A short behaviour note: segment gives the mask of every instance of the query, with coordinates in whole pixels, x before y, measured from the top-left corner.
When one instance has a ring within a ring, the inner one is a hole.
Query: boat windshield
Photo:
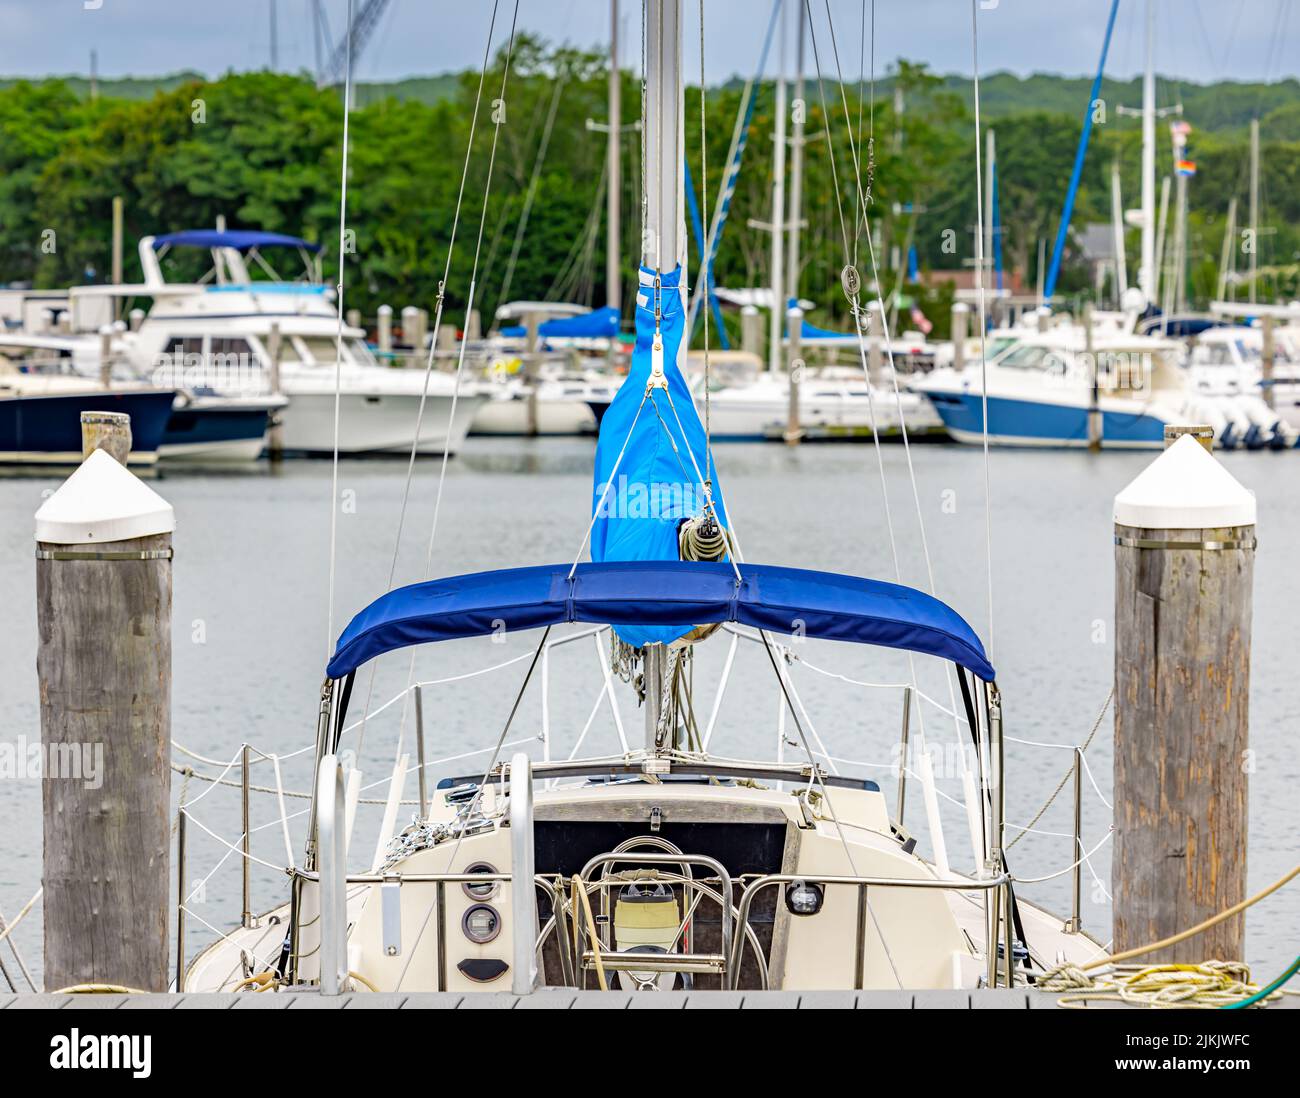
[[[318,366],[334,366],[335,352],[335,341],[333,335],[300,335],[286,341],[282,351],[286,361],[293,363],[314,363]],[[343,347],[348,349],[343,353],[344,364],[350,356],[353,361],[359,360],[362,365],[369,365],[369,351],[362,357],[356,350],[357,339],[343,339]],[[306,357],[299,357],[303,350],[308,353]]]
[[[1036,344],[1021,344],[1011,350],[997,362],[999,367],[1029,370],[1044,370],[1061,369],[1063,365],[1062,356],[1051,348]]]
[[[1020,342],[1017,337],[1009,336],[1000,336],[986,339],[985,346],[985,361],[992,361]]]

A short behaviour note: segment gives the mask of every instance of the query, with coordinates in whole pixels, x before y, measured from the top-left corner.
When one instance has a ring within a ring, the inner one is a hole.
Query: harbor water
[[[394,548],[407,466],[403,459],[341,462],[331,628],[331,468],[329,462],[290,462],[238,470],[164,471],[153,485],[175,507],[173,757],[196,775],[173,774],[173,800],[184,793],[196,820],[230,843],[241,833],[239,789],[212,783],[245,740],[282,760],[290,850],[301,858],[310,762],[318,695],[332,636],[387,586],[440,575],[575,559],[590,515],[592,445],[589,440],[473,439],[447,469],[435,540],[430,541],[439,474],[437,459],[416,464],[398,552]],[[902,447],[883,448],[884,489],[873,446],[720,446],[719,473],[746,560],[862,574],[929,588],[963,614],[988,645],[1005,701],[1008,822],[1026,826],[1055,788],[1103,709],[1112,680],[1112,499],[1155,455],[998,451],[991,453],[992,620],[986,566],[986,474],[979,451],[951,446],[913,447],[915,491]],[[1259,499],[1251,710],[1249,892],[1255,892],[1295,864],[1299,841],[1293,797],[1300,775],[1293,676],[1300,580],[1294,561],[1300,534],[1293,455],[1228,453],[1218,457]],[[950,680],[943,666],[889,651],[810,640],[792,645],[792,677],[816,734],[840,771],[876,779],[894,806],[903,684],[913,680],[928,699],[912,709],[912,745],[927,744],[935,764],[944,842],[954,870],[973,866],[960,778],[966,735],[949,714]],[[498,671],[424,689],[428,757],[463,755],[496,743],[538,637],[504,634],[392,654],[358,674],[349,718],[380,708],[412,681],[446,680],[515,659]],[[39,742],[32,515],[60,476],[26,475],[0,479],[0,719],[7,744]],[[547,662],[547,688],[535,677],[509,737],[537,757],[567,757],[590,718],[603,683],[592,638],[555,648]],[[762,649],[741,639],[710,748],[723,756],[802,758],[792,723],[781,728],[777,685]],[[371,862],[388,777],[400,752],[415,758],[413,715],[400,700],[349,733],[343,747],[365,785],[350,854],[354,868]],[[1083,797],[1083,926],[1103,943],[1109,939],[1111,720],[1108,710],[1088,754]],[[5,858],[0,859],[0,910],[10,920],[41,883],[41,781],[20,767],[0,781]],[[1007,858],[1017,877],[1051,879],[1021,886],[1022,896],[1065,917],[1071,904],[1072,794],[1069,784]],[[197,827],[191,831],[189,951],[240,916],[238,856]],[[1291,888],[1250,910],[1246,956],[1258,977],[1271,978],[1294,957],[1300,893]],[[284,901],[286,845],[276,796],[255,792],[252,807],[255,912]],[[730,638],[721,633],[696,648],[693,695],[701,729],[710,716]],[[581,749],[588,755],[622,750],[610,706],[600,703]],[[905,823],[928,858],[935,848],[918,783],[909,779]],[[36,909],[14,935],[39,984],[42,923]],[[631,687],[614,682],[624,735],[635,747],[644,734]],[[488,757],[482,753],[431,767],[435,776],[473,773]],[[252,770],[253,786],[275,786],[274,768],[263,761]]]

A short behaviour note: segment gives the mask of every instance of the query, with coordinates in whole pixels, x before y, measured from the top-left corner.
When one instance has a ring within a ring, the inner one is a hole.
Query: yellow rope
[[[373,983],[363,976],[356,972],[349,970],[348,974],[349,978],[358,982],[368,990],[377,993],[378,989]]]
[[[149,994],[146,990],[121,985],[105,983],[83,983],[58,989],[51,994]]]
[[[1184,931],[1144,946],[1095,959],[1081,966],[1062,964],[1048,971],[1035,983],[1038,989],[1049,992],[1067,992],[1057,1001],[1062,1007],[1079,1008],[1091,1000],[1116,1000],[1149,1007],[1218,1008],[1258,995],[1259,987],[1250,983],[1250,969],[1242,962],[1212,960],[1199,964],[1125,965],[1119,963],[1180,943],[1250,908],[1300,875],[1299,864],[1260,892]],[[1280,999],[1283,992],[1277,991],[1258,1001],[1262,1004]],[[1093,977],[1091,970],[1114,965],[1113,971]]]
[[[1091,1001],[1119,1001],[1132,1005],[1158,1008],[1215,1009],[1249,998],[1259,992],[1259,987],[1250,982],[1250,969],[1245,963],[1213,960],[1198,964],[1135,965],[1118,967],[1111,973],[1091,975],[1076,966],[1059,966],[1038,981],[1037,987],[1047,992],[1067,992],[1058,998],[1058,1005],[1078,1010]],[[1275,992],[1262,1002],[1281,998],[1281,992]]]
[[[1300,875],[1300,864],[1296,864],[1288,873],[1258,893],[1189,929],[1151,944],[1128,950],[1112,956],[1098,958],[1084,965],[1082,969],[1087,970],[1141,956],[1181,942],[1216,925],[1256,904]]]
[[[578,874],[573,874],[571,881],[571,904],[576,911],[580,900],[583,911],[587,930],[590,937],[599,986],[602,991],[609,991],[600,951],[600,945],[594,918],[587,893]],[[575,964],[580,963],[579,951],[579,928],[575,917],[573,929]]]

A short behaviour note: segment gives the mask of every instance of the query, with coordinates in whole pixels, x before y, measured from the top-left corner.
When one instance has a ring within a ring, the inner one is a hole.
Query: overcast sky
[[[311,0],[0,0],[0,76],[87,73],[92,48],[103,76],[154,75],[188,68],[209,74],[263,67],[270,61],[271,8],[277,9],[279,67],[290,70],[314,66]],[[1296,0],[1155,0],[1158,20],[1157,67],[1161,73],[1201,82],[1224,78],[1259,80],[1300,74],[1300,14]],[[977,0],[991,9],[980,14],[980,66],[982,71],[1093,73],[1111,0]],[[357,68],[359,79],[373,80],[457,70],[478,65],[493,0],[391,0]],[[876,51],[879,67],[897,56],[928,62],[936,72],[971,72],[970,0],[876,0]],[[754,70],[771,0],[706,0],[706,59],[710,82]],[[519,25],[549,39],[581,46],[602,46],[608,40],[609,0],[519,0]],[[1133,76],[1142,66],[1143,0],[1122,0],[1107,72],[1115,76]],[[863,0],[829,0],[844,71],[856,73]],[[640,0],[621,0],[626,64],[639,61]],[[698,71],[698,0],[687,0],[687,71]],[[326,0],[327,22],[337,39],[346,20],[347,0]],[[824,0],[812,0],[824,62],[828,66]],[[505,33],[513,0],[500,0],[498,38]]]

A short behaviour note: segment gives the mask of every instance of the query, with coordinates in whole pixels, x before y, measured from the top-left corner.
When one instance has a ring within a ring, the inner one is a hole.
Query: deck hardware
[[[662,811],[661,807],[656,805],[651,808],[649,816],[650,827],[651,833],[657,833],[661,830],[662,818]]]
[[[391,957],[399,956],[401,952],[401,880],[397,874],[386,875],[380,889],[381,901],[382,944],[385,955]]]

